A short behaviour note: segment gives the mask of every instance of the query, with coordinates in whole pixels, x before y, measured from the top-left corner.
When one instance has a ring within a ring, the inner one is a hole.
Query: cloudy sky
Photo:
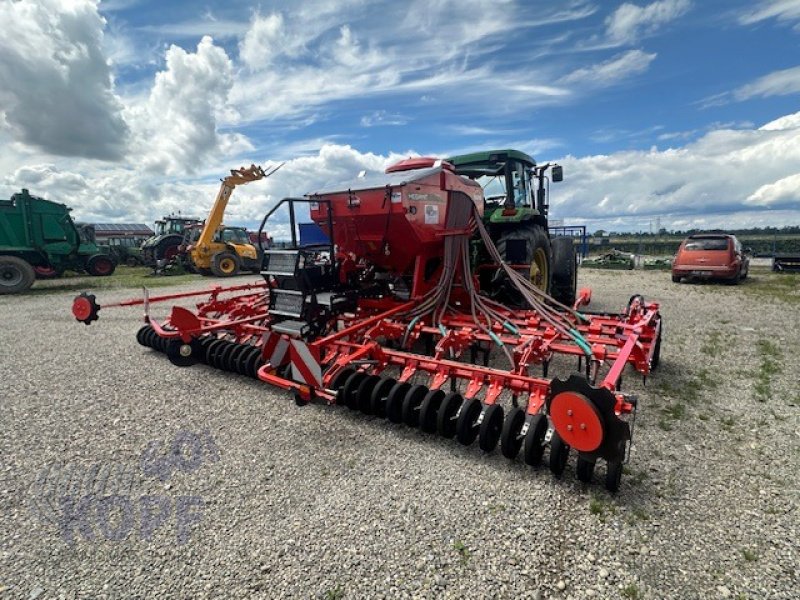
[[[0,177],[0,197],[21,189],[69,204],[81,221],[149,222],[170,211],[206,215],[225,171],[241,165],[287,163],[273,178],[238,189],[230,204],[227,222],[252,226],[279,197],[301,194],[412,154],[445,155],[482,148],[513,147],[564,165],[566,181],[552,188],[552,217],[605,229],[646,230],[658,216],[667,228],[800,224],[800,0],[638,0],[631,2],[508,0],[412,0],[404,3],[361,0],[305,0],[301,2],[95,0],[0,0]]]

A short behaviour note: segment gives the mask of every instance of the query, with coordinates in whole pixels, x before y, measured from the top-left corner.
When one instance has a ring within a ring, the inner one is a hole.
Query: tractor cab
[[[500,217],[511,217],[514,221],[540,215],[546,220],[548,209],[548,201],[546,187],[548,181],[558,182],[563,180],[563,173],[560,166],[547,164],[539,166],[532,157],[520,151],[508,149],[504,150],[488,151],[456,156],[446,159],[449,163],[453,164],[458,174],[477,181],[484,191],[486,215],[493,223]],[[545,174],[550,168],[550,178]]]

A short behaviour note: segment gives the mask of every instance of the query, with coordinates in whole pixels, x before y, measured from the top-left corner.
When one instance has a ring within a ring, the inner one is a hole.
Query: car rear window
[[[703,251],[724,250],[728,249],[729,240],[722,238],[710,238],[708,239],[695,239],[687,240],[684,246],[684,250],[693,251]]]

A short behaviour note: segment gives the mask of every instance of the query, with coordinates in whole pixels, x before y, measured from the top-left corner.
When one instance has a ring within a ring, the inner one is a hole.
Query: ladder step
[[[268,250],[264,252],[263,267],[261,273],[262,275],[285,276],[294,276],[297,268],[300,254],[299,250]]]
[[[302,317],[305,298],[302,292],[294,290],[276,288],[271,290],[270,295],[272,299],[272,305],[270,309],[270,313],[281,316],[294,317]]]
[[[304,336],[308,326],[308,322],[297,320],[288,319],[277,323],[276,323],[271,326],[271,330],[274,332],[287,335],[298,338]]]

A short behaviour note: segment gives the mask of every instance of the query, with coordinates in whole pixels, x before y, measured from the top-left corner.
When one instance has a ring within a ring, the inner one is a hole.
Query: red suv
[[[688,237],[681,244],[672,265],[672,281],[678,283],[682,278],[701,279],[718,279],[734,284],[746,278],[749,270],[749,258],[745,253],[740,242],[733,235],[723,234],[696,234]]]

